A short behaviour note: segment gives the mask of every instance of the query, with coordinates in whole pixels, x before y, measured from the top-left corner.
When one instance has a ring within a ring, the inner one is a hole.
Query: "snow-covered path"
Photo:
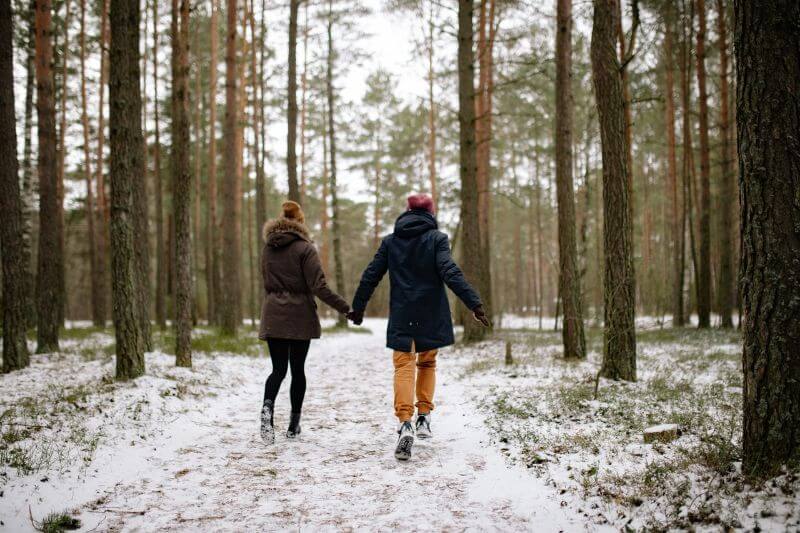
[[[401,464],[393,456],[395,422],[391,405],[391,357],[384,345],[384,320],[366,323],[373,333],[332,334],[312,343],[307,365],[308,383],[301,440],[288,442],[281,432],[288,422],[288,376],[277,402],[276,424],[278,431],[275,446],[265,447],[259,439],[257,421],[264,381],[270,366],[266,358],[195,356],[195,372],[212,384],[205,394],[183,398],[181,411],[161,417],[161,426],[147,441],[107,443],[98,450],[89,475],[64,477],[43,488],[22,484],[15,488],[27,491],[23,515],[21,494],[0,501],[0,505],[16,503],[6,527],[27,524],[27,504],[33,502],[34,512],[78,508],[85,530],[204,530],[208,531],[353,529],[360,530],[500,530],[573,531],[587,528],[580,514],[561,504],[558,494],[524,469],[508,465],[486,435],[484,425],[468,393],[448,369],[447,350],[441,354],[437,406],[433,419],[434,440],[416,443],[411,461]],[[7,488],[7,497],[15,487],[13,482]]]

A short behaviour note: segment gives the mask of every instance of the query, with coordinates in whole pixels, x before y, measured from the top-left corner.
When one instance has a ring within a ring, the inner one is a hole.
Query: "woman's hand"
[[[363,321],[363,311],[351,310],[345,314],[347,319],[351,321],[356,325],[361,325]]]

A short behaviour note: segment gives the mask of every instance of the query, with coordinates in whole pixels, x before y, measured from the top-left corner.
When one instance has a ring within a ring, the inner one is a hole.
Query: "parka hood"
[[[424,210],[413,209],[404,213],[397,218],[394,228],[394,234],[401,238],[412,238],[422,234],[430,230],[438,229],[438,225],[434,215]]]
[[[300,222],[282,217],[268,221],[264,226],[262,234],[264,242],[271,247],[276,248],[285,246],[297,240],[304,240],[311,243],[309,232],[306,226]]]

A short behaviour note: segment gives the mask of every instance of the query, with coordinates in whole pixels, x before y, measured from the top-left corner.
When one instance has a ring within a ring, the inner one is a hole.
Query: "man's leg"
[[[433,401],[434,397],[436,378],[436,362],[437,350],[432,350],[419,353],[416,365],[417,370],[416,391],[416,406],[419,414],[427,414],[435,408]]]
[[[393,355],[394,369],[394,401],[395,413],[401,424],[412,419],[414,411],[415,369],[415,353],[395,351]]]

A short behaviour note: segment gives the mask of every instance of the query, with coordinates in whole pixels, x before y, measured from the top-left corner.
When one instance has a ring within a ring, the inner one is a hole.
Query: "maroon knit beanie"
[[[413,194],[407,197],[407,210],[423,210],[435,215],[432,197],[430,195],[421,193],[419,194]]]

